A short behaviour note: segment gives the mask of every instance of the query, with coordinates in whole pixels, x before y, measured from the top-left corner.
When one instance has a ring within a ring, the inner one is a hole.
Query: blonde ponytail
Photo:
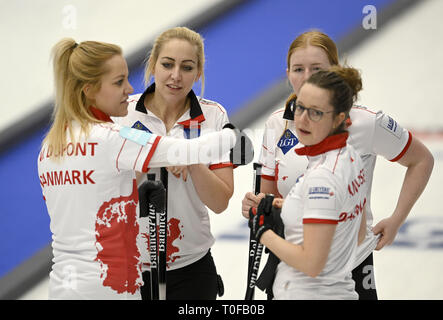
[[[81,127],[81,133],[88,135],[89,131],[89,124],[96,122],[100,122],[91,113],[86,103],[86,97],[83,91],[86,85],[92,85],[94,90],[100,90],[101,78],[108,71],[104,63],[114,56],[123,54],[121,48],[117,45],[93,41],[87,41],[77,44],[73,38],[64,38],[54,45],[52,52],[55,92],[55,104],[52,119],[53,122],[50,129],[42,143],[53,149],[52,156],[61,155],[63,148],[67,142],[67,132],[69,132],[72,141],[79,137],[73,137],[72,121],[77,121]]]

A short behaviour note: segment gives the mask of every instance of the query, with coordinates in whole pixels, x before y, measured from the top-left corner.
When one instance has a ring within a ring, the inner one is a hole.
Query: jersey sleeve
[[[108,145],[110,149],[111,155],[110,159],[114,162],[115,167],[117,171],[126,170],[133,170],[141,172],[147,172],[150,160],[154,153],[161,138],[160,136],[148,132],[127,127],[123,127],[116,124],[113,129],[113,133],[108,141]]]
[[[379,111],[376,116],[375,125],[373,144],[373,150],[375,154],[380,155],[391,161],[397,161],[405,154],[409,147],[412,139],[412,135],[409,131],[402,127],[390,116]]]
[[[340,209],[344,201],[344,188],[339,186],[335,176],[330,171],[319,169],[307,176],[304,182],[302,190],[302,199],[304,199],[303,212],[303,224],[308,223],[333,224],[338,224],[340,212]]]

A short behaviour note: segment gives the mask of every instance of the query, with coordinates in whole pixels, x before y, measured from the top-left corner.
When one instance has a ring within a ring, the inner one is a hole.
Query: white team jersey
[[[181,177],[177,178],[171,174],[168,174],[168,201],[167,205],[168,223],[167,246],[167,267],[169,271],[186,266],[202,258],[212,246],[215,241],[210,229],[210,221],[207,208],[200,199],[195,189],[190,174],[185,183]],[[188,96],[191,101],[191,107],[177,121],[167,133],[164,123],[155,115],[151,112],[147,111],[144,105],[144,99],[147,94],[155,90],[155,83],[142,94],[133,95],[129,99],[128,116],[113,120],[123,125],[155,133],[161,135],[184,139],[191,139],[212,132],[221,130],[228,121],[227,113],[221,105],[215,102],[199,98],[191,91]],[[143,271],[149,270],[150,261],[149,252],[149,218],[140,218],[140,230],[139,245],[143,267]],[[220,161],[209,163],[209,169],[216,169],[231,166],[228,154]],[[148,173],[155,173],[157,181],[160,177],[160,169],[151,169]]]
[[[412,137],[410,132],[398,125],[394,119],[380,111],[374,112],[364,107],[354,106],[351,110],[347,129],[349,133],[348,144],[352,145],[363,161],[365,168],[369,187],[366,207],[367,227],[367,235],[365,241],[359,246],[356,263],[356,267],[372,252],[376,245],[377,239],[372,232],[373,217],[370,205],[371,191],[373,175],[377,154],[391,161],[398,161],[407,150],[410,144]],[[283,116],[286,109],[282,108],[272,114],[265,124],[265,129],[259,162],[263,165],[262,178],[275,181],[279,192],[283,198],[287,195],[297,179],[306,169],[308,161],[306,157],[300,157],[293,150],[302,146],[296,136],[294,120],[286,120]]]
[[[68,134],[68,142],[64,152],[63,162],[56,162],[48,157],[52,151],[45,144],[39,153],[38,169],[42,191],[51,220],[50,227],[52,233],[54,262],[50,275],[49,298],[54,299],[141,299],[139,288],[142,284],[140,258],[140,254],[135,241],[139,237],[138,212],[138,194],[134,170],[147,172],[150,159],[161,137],[153,134],[145,146],[127,139],[123,139],[120,133],[121,126],[110,123],[95,124],[91,126],[89,138],[79,137],[80,125],[73,121],[73,130],[76,137],[74,144]]]
[[[286,197],[281,212],[281,217],[285,226],[285,240],[299,245],[303,244],[303,223],[337,224],[325,267],[317,277],[313,278],[283,262],[278,265],[277,272],[273,288],[276,299],[357,299],[358,295],[355,291],[351,273],[354,265],[358,239],[358,235],[363,209],[366,202],[368,183],[362,161],[352,146],[346,145],[348,132],[328,137],[316,146],[306,147],[297,150],[308,157],[308,166],[306,172],[299,178]]]

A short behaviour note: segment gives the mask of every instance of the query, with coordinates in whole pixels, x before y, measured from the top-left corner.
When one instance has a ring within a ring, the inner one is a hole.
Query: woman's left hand
[[[166,167],[167,171],[168,171],[173,174],[176,178],[180,178],[180,175],[186,183],[187,179],[188,173],[188,169],[187,166],[169,166],[171,167]]]
[[[381,234],[380,239],[375,249],[376,250],[381,250],[384,246],[389,245],[394,241],[399,229],[401,225],[397,220],[392,217],[388,218],[384,219],[379,222],[374,226],[372,231],[376,235]]]

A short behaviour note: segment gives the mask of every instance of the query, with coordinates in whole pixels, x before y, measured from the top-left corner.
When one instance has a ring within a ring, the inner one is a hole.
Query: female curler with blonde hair
[[[138,218],[138,196],[135,171],[146,173],[148,169],[176,164],[185,165],[210,162],[229,152],[237,139],[232,129],[225,129],[191,140],[185,141],[127,128],[114,123],[110,117],[118,118],[127,114],[128,96],[134,91],[128,81],[128,68],[120,48],[116,45],[88,40],[78,44],[72,39],[62,39],[53,48],[55,88],[55,106],[52,125],[43,142],[38,159],[38,172],[43,195],[51,221],[52,243],[54,257],[49,286],[49,299],[141,299],[140,288],[142,284],[140,254],[136,243],[139,229]],[[181,157],[171,157],[169,149],[186,151]],[[205,159],[189,155],[190,149],[199,154],[204,151]],[[208,152],[208,144],[216,147]]]
[[[156,39],[145,66],[145,84],[149,86],[143,93],[131,96],[128,115],[118,121],[125,125],[156,133],[180,138],[184,141],[191,140],[199,136],[203,137],[211,131],[220,131],[229,120],[226,111],[219,103],[202,98],[204,90],[204,67],[205,61],[203,39],[200,34],[186,27],[175,27],[164,31]],[[216,213],[221,213],[226,209],[233,192],[233,166],[229,159],[221,159],[208,165],[175,166],[166,168],[169,172],[168,183],[168,220],[170,228],[177,230],[168,239],[168,248],[172,248],[167,258],[167,299],[217,299],[221,285],[210,250],[215,240],[210,230],[209,209]],[[150,299],[149,251],[146,241],[140,240],[142,251],[144,285],[142,295],[144,299]],[[193,91],[193,87],[200,79],[202,84],[199,98]],[[140,231],[142,240],[148,229],[147,220]]]

